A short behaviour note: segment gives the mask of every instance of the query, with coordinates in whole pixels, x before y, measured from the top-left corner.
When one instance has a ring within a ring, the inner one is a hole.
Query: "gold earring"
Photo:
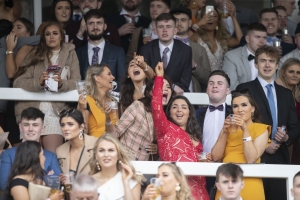
[[[96,166],[99,172],[101,169],[101,168],[97,160],[96,165]]]
[[[192,4],[192,9],[196,9],[197,8],[196,3],[196,1],[193,1]]]
[[[218,26],[216,26],[215,28],[216,32],[218,30]]]
[[[179,184],[180,183],[177,183],[175,189],[178,193],[179,192],[181,188]]]
[[[81,141],[83,138],[83,130],[81,130],[79,136],[78,136]]]

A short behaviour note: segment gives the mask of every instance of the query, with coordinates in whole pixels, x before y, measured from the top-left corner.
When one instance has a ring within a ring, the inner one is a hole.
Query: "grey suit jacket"
[[[205,92],[206,90],[208,79],[208,77],[211,72],[210,64],[205,48],[200,45],[189,40],[189,44],[192,49],[192,58],[195,62],[197,65],[196,69],[192,72],[192,79],[194,92]]]
[[[300,55],[299,51],[300,51],[297,47],[296,49],[287,54],[283,57],[280,59],[277,72],[277,77],[278,75],[283,63],[290,58],[295,58],[299,59]]]
[[[224,57],[223,66],[222,70],[223,69],[228,75],[230,79],[231,86],[230,87],[231,90],[235,90],[236,88],[239,84],[251,81],[251,70],[248,58],[247,46],[245,44],[245,46],[237,48],[227,52]]]

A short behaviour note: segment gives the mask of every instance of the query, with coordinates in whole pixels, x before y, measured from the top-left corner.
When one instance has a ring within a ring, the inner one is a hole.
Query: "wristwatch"
[[[13,54],[15,52],[8,50],[6,51],[6,55],[11,54]]]

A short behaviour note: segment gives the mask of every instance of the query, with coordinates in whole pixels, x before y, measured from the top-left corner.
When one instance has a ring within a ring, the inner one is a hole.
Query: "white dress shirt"
[[[103,56],[104,48],[105,44],[105,40],[103,39],[101,43],[97,46],[92,45],[89,41],[88,44],[88,53],[89,63],[91,66],[92,60],[92,58],[94,54],[94,52],[93,48],[95,47],[99,47],[100,49],[98,53],[98,64],[100,64],[102,60]]]
[[[224,101],[223,104],[222,102],[224,108],[223,111],[219,111],[218,109],[214,110],[216,111],[210,112],[209,108],[207,108],[203,125],[203,148],[204,148],[203,152],[211,153],[211,150],[215,144],[219,136],[221,130],[224,124],[226,111],[226,106]],[[208,104],[211,105],[213,104]]]
[[[123,7],[120,13],[120,15],[124,15],[124,16],[125,18],[129,18],[130,17],[126,16],[125,15],[130,15]],[[135,23],[137,23],[139,18],[140,15],[141,17],[141,14],[139,10],[134,16],[135,16]]]
[[[167,58],[167,63],[169,63],[173,47],[174,43],[174,40],[172,40],[172,42],[167,46],[165,46],[162,44],[161,43],[159,40],[159,45],[161,60],[163,57],[163,53],[164,49],[168,47],[169,49],[168,54],[167,52],[168,60]]]
[[[267,90],[266,85],[271,84],[272,84],[272,89],[274,100],[276,111],[276,116],[278,122],[278,116],[277,112],[278,114],[277,110],[278,112],[277,103],[277,97],[275,88],[274,83],[274,78],[271,83],[266,82],[266,81],[259,76],[257,77],[263,89],[267,99]]]
[[[251,80],[254,80],[258,75],[258,71],[256,67],[255,69],[255,64],[254,63],[255,59],[254,59],[250,61],[249,62],[251,73]],[[248,49],[247,47],[248,57],[251,53],[251,55],[256,56],[252,54]]]

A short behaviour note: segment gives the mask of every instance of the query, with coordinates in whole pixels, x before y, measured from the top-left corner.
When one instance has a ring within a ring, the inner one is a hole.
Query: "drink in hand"
[[[161,181],[159,178],[151,178],[150,180],[150,184],[153,184],[156,192],[154,197],[149,200],[155,200],[160,194],[162,190],[162,186]]]
[[[234,114],[230,114],[230,122],[229,133],[231,134],[235,134],[238,128],[238,127],[233,120],[234,116]]]

